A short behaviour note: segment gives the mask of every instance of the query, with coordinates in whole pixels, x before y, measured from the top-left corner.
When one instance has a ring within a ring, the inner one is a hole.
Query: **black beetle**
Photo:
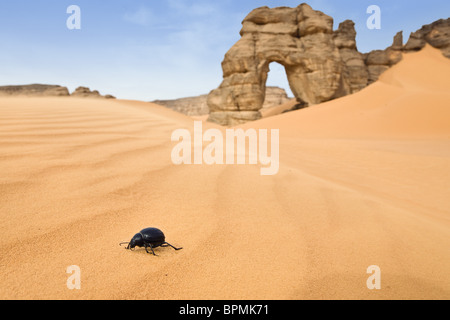
[[[160,247],[165,247],[169,246],[176,250],[180,250],[183,248],[177,248],[170,244],[165,241],[165,237],[164,233],[160,230],[156,228],[148,228],[141,230],[138,234],[134,235],[130,242],[124,242],[120,243],[121,247],[124,244],[128,244],[127,249],[131,250],[136,247],[144,247],[147,253],[151,253],[147,249],[150,248],[154,256],[155,255],[153,248]]]

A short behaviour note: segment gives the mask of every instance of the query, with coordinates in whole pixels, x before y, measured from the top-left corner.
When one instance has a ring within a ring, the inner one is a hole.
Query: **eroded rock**
[[[302,4],[295,8],[281,7],[272,9],[264,7],[253,10],[244,20],[240,39],[226,54],[222,65],[224,80],[218,89],[212,91],[208,96],[208,104],[210,111],[210,121],[232,125],[258,119],[262,116],[259,111],[263,106],[270,63],[275,62],[284,65],[290,86],[299,103],[315,104],[334,99],[337,94],[341,95],[342,81],[341,75],[343,66],[341,62],[339,51],[333,40],[333,19],[321,12],[314,10],[307,4]]]
[[[189,116],[201,116],[209,114],[209,110],[207,102],[208,95],[199,95],[201,96],[183,98],[170,100],[158,100],[152,101],[153,103],[164,106],[175,111],[182,113]],[[275,106],[280,105],[290,100],[285,90],[281,88],[277,87],[267,87],[266,90],[265,98],[262,109],[269,108]]]
[[[335,44],[339,50],[341,60],[344,65],[343,72],[343,87],[340,95],[344,95],[357,92],[361,90],[367,86],[369,77],[368,69],[366,65],[364,56],[357,50],[356,39],[356,31],[354,22],[350,20],[346,20],[340,24],[338,30],[335,31],[333,36]]]
[[[404,48],[405,51],[417,51],[422,49],[427,43],[436,48],[440,49],[445,57],[450,58],[450,18],[446,19],[441,19],[432,23],[428,25],[424,25],[422,28],[411,34],[409,39]]]
[[[109,94],[104,96],[101,95],[98,90],[93,90],[92,92],[89,88],[80,86],[81,87],[76,88],[76,90],[70,95],[74,97],[94,98],[100,98],[111,99],[115,99],[115,97]]]
[[[69,96],[69,92],[67,88],[57,85],[32,84],[30,85],[22,85],[0,86],[0,95],[5,96]]]
[[[243,20],[240,39],[226,54],[222,64],[224,80],[218,88],[211,91],[207,98],[210,115],[209,120],[225,125],[234,125],[258,119],[262,116],[259,111],[263,106],[266,90],[265,86],[270,63],[277,62],[284,66],[291,89],[299,105],[304,107],[316,104],[357,92],[379,79],[381,74],[402,60],[403,53],[422,49],[427,43],[441,50],[445,56],[450,58],[450,19],[437,21],[420,29],[412,34],[406,45],[403,45],[403,32],[396,33],[392,45],[384,50],[377,50],[364,54],[357,50],[355,24],[350,20],[343,21],[333,33],[333,19],[322,12],[314,10],[307,4],[302,4],[295,8],[283,7],[276,8],[262,7],[254,10]]]

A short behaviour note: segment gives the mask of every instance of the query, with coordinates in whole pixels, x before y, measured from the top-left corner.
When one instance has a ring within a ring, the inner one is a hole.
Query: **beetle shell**
[[[146,252],[149,253],[148,248],[150,248],[152,255],[156,255],[153,249],[157,247],[166,247],[170,246],[177,251],[184,248],[178,248],[165,241],[165,237],[164,233],[160,230],[156,228],[147,228],[142,230],[138,233],[134,235],[130,242],[123,242],[118,245],[128,244],[127,249],[132,250],[136,247],[145,247]]]
[[[151,244],[153,247],[157,247],[162,245],[165,241],[165,237],[164,233],[160,230],[156,228],[148,228],[141,230],[140,233],[142,236],[144,241]]]

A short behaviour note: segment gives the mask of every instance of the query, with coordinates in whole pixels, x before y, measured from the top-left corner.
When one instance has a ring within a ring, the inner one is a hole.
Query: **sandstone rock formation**
[[[344,87],[340,95],[344,95],[357,92],[366,87],[369,79],[369,74],[364,57],[357,49],[356,40],[356,31],[354,22],[350,20],[346,20],[340,24],[338,30],[335,31],[333,37],[335,45],[338,47],[341,61],[344,65],[342,73]]]
[[[299,108],[316,104],[354,93],[377,81],[380,75],[401,60],[403,53],[422,49],[427,43],[441,50],[445,56],[450,58],[450,19],[437,21],[413,33],[404,47],[402,32],[397,33],[391,46],[384,50],[375,50],[364,55],[357,50],[355,24],[349,20],[342,22],[337,30],[333,32],[333,19],[320,11],[316,11],[306,4],[302,4],[295,8],[281,7],[272,9],[265,7],[255,9],[243,20],[240,40],[226,53],[222,66],[224,79],[219,88],[211,91],[207,98],[210,113],[209,120],[223,125],[233,125],[259,119],[266,93],[266,82],[270,63],[277,62],[284,66],[292,92],[297,100]]]
[[[209,114],[209,109],[207,103],[207,95],[199,95],[201,96],[183,98],[170,100],[156,100],[151,102],[184,114],[190,116],[200,116]]]
[[[450,18],[446,19],[447,20],[442,19],[434,22],[428,25],[423,26],[422,28],[415,32],[411,34],[409,39],[404,48],[405,51],[417,51],[422,49],[427,43],[436,48],[440,49],[447,58],[450,58]]]
[[[366,55],[365,64],[366,64],[369,76],[368,81],[368,85],[378,80],[379,76],[402,59],[403,41],[403,37],[402,32],[398,32],[394,38],[392,46],[384,50],[375,50],[367,54]]]
[[[91,91],[89,88],[80,86],[71,94],[71,96],[78,97],[100,98],[113,99],[115,99],[115,97],[111,95],[107,95],[103,96],[97,90]]]
[[[99,91],[96,90],[92,91],[89,88],[85,87],[79,87],[75,89],[75,91],[70,95],[77,97],[100,97],[100,95]]]
[[[281,88],[272,86],[270,87],[266,87],[265,98],[262,109],[265,109],[280,105],[285,103],[291,100],[288,96],[285,90]]]
[[[201,116],[209,114],[209,110],[207,102],[208,95],[199,95],[201,96],[183,98],[171,100],[156,100],[151,102],[153,103],[164,106],[173,110],[184,114],[190,116]],[[262,109],[269,108],[275,106],[280,105],[290,100],[285,90],[281,88],[277,87],[267,87],[266,90],[265,100]]]
[[[0,96],[44,96],[48,97],[57,96],[63,96],[86,97],[94,97],[110,99],[115,99],[115,97],[111,95],[107,95],[103,96],[96,90],[92,91],[88,88],[84,87],[79,87],[70,95],[68,88],[57,85],[33,84],[29,85],[22,85],[0,86]]]
[[[270,63],[277,62],[284,66],[292,92],[300,103],[315,104],[335,98],[342,86],[342,65],[339,52],[333,41],[333,19],[320,11],[316,11],[306,4],[302,4],[295,8],[282,7],[272,9],[264,7],[253,10],[244,20],[240,39],[226,54],[222,66],[224,79],[220,87],[209,94],[208,101],[210,112],[209,120],[224,125],[231,125],[258,119],[262,116],[259,111],[262,107],[265,95],[265,86]]]
[[[24,85],[2,86],[0,88],[0,95],[5,96],[69,96],[69,90],[65,87],[57,85],[30,84],[32,85]]]

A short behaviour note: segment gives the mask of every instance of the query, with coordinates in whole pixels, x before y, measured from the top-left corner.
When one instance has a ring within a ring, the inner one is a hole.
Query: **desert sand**
[[[193,119],[156,105],[137,101],[60,98],[0,98],[0,267],[0,299],[450,299],[450,62],[436,49],[427,47],[420,52],[405,55],[402,61],[382,75],[379,81],[356,94],[302,110],[272,116],[240,126],[244,128],[280,129],[280,172],[274,176],[261,176],[259,165],[173,165],[170,156],[174,143],[170,140],[172,131],[181,128],[193,129]],[[141,249],[131,252],[118,245],[120,241],[129,241],[138,230],[151,226],[163,229],[168,242],[185,249],[156,248],[156,258]],[[366,285],[367,267],[377,265],[381,270],[381,290],[369,290]],[[66,285],[69,275],[65,270],[73,264],[81,268],[81,290],[69,290]],[[205,121],[204,127],[217,127]]]

